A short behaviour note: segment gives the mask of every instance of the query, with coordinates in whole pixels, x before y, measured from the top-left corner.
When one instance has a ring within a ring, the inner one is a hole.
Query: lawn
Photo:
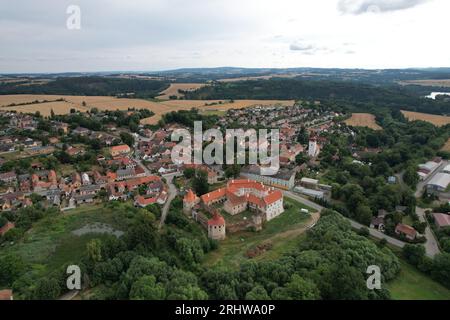
[[[254,259],[256,260],[265,259],[274,259],[295,246],[305,231],[311,219],[310,215],[299,211],[303,208],[308,209],[311,213],[316,211],[290,199],[285,198],[285,203],[289,207],[283,214],[269,222],[265,223],[263,230],[256,232],[241,232],[230,235],[227,235],[227,239],[221,242],[218,249],[208,253],[204,261],[205,265],[212,265],[219,262],[228,266],[237,268],[240,264],[248,259],[244,254],[249,250],[261,244],[271,242],[272,248]]]
[[[90,233],[80,236],[73,234],[73,231],[94,223],[102,223],[108,225],[117,230],[124,230],[127,225],[127,218],[126,214],[120,213],[126,211],[103,207],[102,205],[96,205],[94,206],[84,206],[53,217],[47,217],[36,223],[26,234],[23,239],[16,243],[5,247],[0,248],[0,255],[11,253],[20,256],[27,263],[38,269],[42,270],[45,273],[61,266],[68,262],[77,261],[84,254],[87,242],[95,238],[103,239],[107,235]]]
[[[401,262],[401,271],[398,277],[394,280],[388,283],[387,287],[390,291],[393,299],[398,300],[450,300],[450,291],[438,283],[434,281],[403,260],[399,258]]]

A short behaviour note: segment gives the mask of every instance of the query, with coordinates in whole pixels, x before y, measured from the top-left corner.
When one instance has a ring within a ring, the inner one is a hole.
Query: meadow
[[[419,120],[428,122],[438,127],[441,127],[450,124],[450,117],[437,115],[422,113],[406,111],[402,111],[403,115],[410,121],[415,121]]]
[[[347,119],[345,122],[348,126],[359,127],[367,127],[376,130],[382,130],[382,128],[376,123],[374,115],[366,113],[356,113],[352,114],[351,118]]]

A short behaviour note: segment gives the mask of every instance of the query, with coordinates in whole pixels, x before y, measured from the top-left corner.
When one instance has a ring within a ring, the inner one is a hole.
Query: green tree
[[[135,300],[164,300],[166,296],[166,292],[164,287],[161,283],[156,283],[156,280],[154,276],[143,276],[133,283],[130,293],[130,299]]]
[[[245,296],[245,300],[270,300],[270,297],[265,289],[265,288],[260,285],[257,285],[251,289]]]
[[[192,184],[195,192],[200,196],[205,194],[208,193],[209,189],[208,179],[207,176],[207,172],[203,170],[197,170],[195,177]]]
[[[298,275],[293,275],[290,282],[284,287],[276,288],[272,293],[272,298],[278,300],[316,300],[320,298],[320,293],[317,287],[314,283],[309,280],[304,279]]]
[[[38,280],[36,287],[34,291],[34,299],[41,300],[52,300],[57,299],[61,292],[61,289],[59,285],[58,280],[54,278],[43,278]]]

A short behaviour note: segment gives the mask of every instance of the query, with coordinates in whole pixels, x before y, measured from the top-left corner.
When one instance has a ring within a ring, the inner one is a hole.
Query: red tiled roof
[[[225,188],[221,188],[201,196],[202,201],[205,203],[219,199],[225,196],[226,192],[226,190]]]
[[[441,227],[445,227],[450,226],[450,215],[441,213],[434,213],[433,215],[436,223]]]
[[[137,198],[136,196],[136,201],[139,205],[144,206],[150,205],[151,204],[156,203],[157,199],[157,198],[152,197],[146,198],[142,196],[138,196]]]
[[[418,233],[417,232],[413,227],[403,224],[398,224],[396,227],[395,231],[399,233],[405,234],[407,235],[414,236]]]
[[[264,201],[266,204],[267,205],[271,204],[281,199],[282,199],[283,196],[281,192],[282,191],[276,190],[272,192],[264,198]]]
[[[14,228],[15,226],[15,224],[11,222],[7,222],[4,226],[0,228],[0,235],[2,236],[10,230]]]
[[[213,215],[212,219],[208,220],[208,226],[223,226],[225,225],[225,221],[224,219],[219,213],[215,212]]]
[[[2,301],[8,300],[12,300],[13,295],[12,290],[8,289],[4,289],[6,290],[0,290],[0,300],[4,300]]]
[[[128,152],[130,151],[130,147],[127,145],[117,145],[119,146],[115,146],[111,147],[111,152]]]
[[[189,189],[187,193],[184,198],[185,201],[189,203],[192,203],[196,201],[197,197],[192,190],[193,189]]]

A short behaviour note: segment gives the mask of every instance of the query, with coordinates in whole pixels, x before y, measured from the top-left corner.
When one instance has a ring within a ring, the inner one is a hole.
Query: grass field
[[[207,84],[195,83],[172,83],[168,88],[161,92],[159,96],[155,97],[158,99],[166,100],[170,99],[171,96],[175,96],[179,98],[184,96],[183,94],[178,92],[178,90],[187,91],[194,91],[206,85]]]
[[[286,197],[284,201],[292,206],[283,213],[283,214],[264,225],[263,230],[256,232],[241,232],[230,235],[227,235],[227,239],[221,242],[218,249],[211,252],[206,256],[204,263],[207,265],[213,265],[220,262],[225,265],[237,268],[239,264],[249,259],[244,255],[248,250],[264,243],[270,243],[274,246],[269,250],[254,259],[254,260],[267,259],[273,259],[283,254],[296,245],[306,230],[312,219],[309,214],[300,213],[300,208],[306,208],[312,213],[316,211]]]
[[[367,127],[376,130],[382,130],[382,128],[376,123],[374,115],[366,113],[356,113],[352,114],[351,118],[347,119],[345,122],[348,126],[359,127]]]
[[[401,271],[398,277],[394,280],[387,284],[387,287],[390,291],[393,299],[398,300],[450,300],[450,291],[438,283],[434,281],[400,258],[401,264]]]
[[[237,100],[233,102],[222,100],[172,100],[157,102],[148,100],[119,98],[104,96],[80,96],[36,95],[28,95],[0,95],[0,110],[8,110],[26,113],[34,113],[38,111],[44,116],[50,116],[52,110],[57,114],[68,114],[72,108],[84,112],[94,107],[100,110],[128,110],[129,108],[146,109],[153,111],[155,115],[140,122],[143,124],[157,124],[164,114],[172,111],[185,110],[189,110],[193,108],[198,108],[201,112],[211,110],[216,114],[224,112],[230,109],[241,109],[255,105],[270,106],[278,104],[293,106],[295,102],[294,100]],[[12,104],[30,103],[36,100],[41,103],[27,105],[9,106]],[[66,101],[52,102],[43,102],[44,100],[53,101],[62,98]]]
[[[11,253],[20,256],[26,263],[31,265],[45,274],[69,262],[78,260],[84,254],[87,242],[95,238],[104,238],[105,234],[97,234],[91,233],[78,236],[71,232],[94,223],[101,223],[106,224],[117,230],[123,230],[126,226],[126,219],[123,215],[117,214],[115,209],[106,208],[101,205],[92,205],[90,206],[83,206],[59,215],[55,217],[48,217],[43,219],[35,224],[32,229],[28,231],[22,240],[12,245],[8,245],[4,248],[0,248],[0,255]]]
[[[437,115],[428,114],[415,112],[406,111],[402,111],[403,115],[410,121],[414,121],[418,120],[425,121],[431,123],[436,126],[440,127],[445,125],[450,124],[450,117]]]

